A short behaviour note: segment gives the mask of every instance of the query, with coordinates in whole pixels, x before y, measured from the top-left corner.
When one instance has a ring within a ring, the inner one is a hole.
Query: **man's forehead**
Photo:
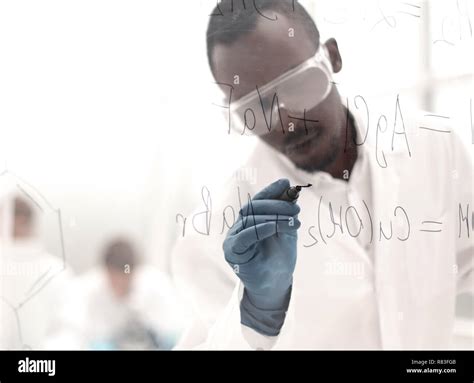
[[[290,21],[285,15],[277,14],[278,20],[274,21],[259,17],[255,29],[245,34],[229,45],[221,44],[216,45],[213,55],[214,71],[217,82],[234,85],[234,95],[238,98],[253,90],[257,86],[261,87],[290,69],[295,67],[313,55],[319,43],[312,40],[302,24]],[[235,81],[237,75],[239,81]]]

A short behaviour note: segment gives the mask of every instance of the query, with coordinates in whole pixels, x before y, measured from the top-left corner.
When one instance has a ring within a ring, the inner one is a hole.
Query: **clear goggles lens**
[[[304,112],[316,107],[328,96],[332,84],[331,69],[325,47],[316,52],[315,56],[266,85],[239,99],[230,105],[231,127],[241,134],[264,135],[276,130],[289,129],[283,125],[280,111],[284,110],[293,117],[303,118]]]

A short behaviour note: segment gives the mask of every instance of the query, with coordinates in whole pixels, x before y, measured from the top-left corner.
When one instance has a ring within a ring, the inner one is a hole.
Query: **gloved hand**
[[[300,209],[298,204],[277,200],[290,185],[289,180],[281,179],[263,189],[246,205],[240,211],[239,218],[229,231],[223,245],[225,258],[244,285],[244,294],[240,305],[241,323],[264,335],[274,336],[278,335],[284,322],[291,295],[292,278],[296,263],[297,230],[301,225],[297,218]]]

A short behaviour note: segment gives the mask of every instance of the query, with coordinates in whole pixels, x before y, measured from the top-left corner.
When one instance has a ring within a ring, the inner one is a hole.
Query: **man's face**
[[[106,267],[108,281],[111,289],[114,294],[118,299],[122,299],[126,297],[129,293],[131,289],[132,279],[132,275],[123,272],[123,270],[112,268],[114,267]]]
[[[234,86],[232,101],[236,100],[256,89],[256,85],[260,88],[289,70],[297,66],[314,55],[320,43],[311,39],[305,29],[291,22],[284,15],[278,14],[278,21],[270,21],[260,18],[254,31],[249,32],[230,45],[218,44],[213,51],[214,74],[218,83],[234,84],[234,76],[238,75],[240,83]],[[289,116],[303,119],[305,106],[301,106],[300,110],[292,110],[280,109],[282,121],[285,132],[283,132],[279,123],[267,134],[260,137],[268,144],[285,155],[298,167],[308,171],[323,170],[334,161],[343,146],[341,139],[345,133],[344,128],[345,112],[336,88],[331,83],[331,91],[326,99],[311,110],[306,110],[306,121],[313,120],[319,122],[307,122],[306,127],[304,121],[292,118]],[[326,44],[330,53],[333,72],[340,71],[341,62],[336,42],[330,39]],[[295,37],[289,37],[289,28],[295,29]],[[294,132],[289,131],[290,122],[294,124]]]

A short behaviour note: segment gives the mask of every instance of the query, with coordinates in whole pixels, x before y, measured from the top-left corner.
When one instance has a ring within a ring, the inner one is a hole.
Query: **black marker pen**
[[[293,186],[285,190],[285,192],[277,199],[290,202],[296,202],[302,189],[307,188],[312,186],[312,184],[309,184],[305,186]]]

